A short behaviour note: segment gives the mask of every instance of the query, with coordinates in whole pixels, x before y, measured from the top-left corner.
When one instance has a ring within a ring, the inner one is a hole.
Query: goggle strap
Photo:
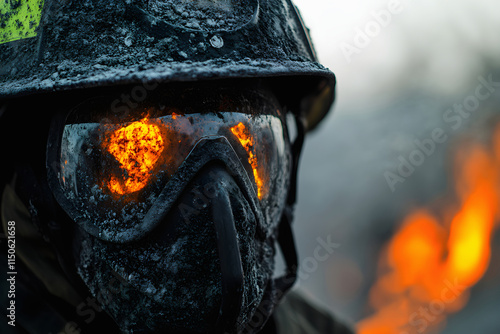
[[[294,119],[295,119],[297,131],[297,136],[291,146],[292,160],[292,170],[290,180],[291,181],[287,199],[287,204],[292,207],[296,203],[297,185],[297,178],[299,162],[301,151],[304,143],[306,123],[304,118],[300,116],[296,115]]]

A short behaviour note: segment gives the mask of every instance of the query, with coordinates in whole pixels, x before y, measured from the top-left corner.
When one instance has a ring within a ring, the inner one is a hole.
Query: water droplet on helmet
[[[132,38],[131,36],[127,36],[124,41],[125,45],[128,47],[130,47],[132,44]]]
[[[216,35],[214,35],[210,40],[210,44],[215,48],[220,48],[224,45],[224,41],[223,40],[220,36]]]

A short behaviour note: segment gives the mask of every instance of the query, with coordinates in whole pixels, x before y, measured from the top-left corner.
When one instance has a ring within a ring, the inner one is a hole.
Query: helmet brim
[[[308,131],[313,129],[327,114],[334,99],[335,77],[333,73],[318,63],[293,61],[258,61],[247,59],[236,61],[224,59],[217,59],[201,62],[191,62],[185,63],[175,62],[147,67],[143,65],[122,67],[93,66],[77,67],[72,67],[72,76],[67,78],[51,77],[43,79],[35,77],[22,78],[8,83],[0,83],[0,99],[11,98],[37,94],[122,85],[146,85],[154,82],[161,83],[184,82],[225,79],[266,78],[284,79],[281,84],[286,85],[291,96],[295,91],[321,97],[321,105],[315,107],[309,106],[300,111],[306,120]]]

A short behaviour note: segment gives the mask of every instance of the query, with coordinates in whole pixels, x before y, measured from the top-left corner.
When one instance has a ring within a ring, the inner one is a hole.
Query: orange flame
[[[148,124],[148,120],[146,118],[132,123],[113,132],[104,144],[105,149],[114,156],[124,170],[124,176],[119,178],[112,175],[108,183],[108,188],[113,192],[122,195],[138,191],[145,187],[150,177],[150,173],[159,158],[164,147],[163,141],[159,127],[154,124]]]
[[[499,214],[498,208],[500,196],[498,185],[500,178],[500,127],[496,128],[492,150],[478,144],[469,144],[467,148],[461,150],[455,157],[455,186],[459,201],[458,209],[450,205],[443,208],[439,215],[433,214],[427,209],[419,209],[409,214],[404,220],[400,229],[388,244],[380,259],[379,268],[381,275],[370,291],[370,304],[375,310],[374,314],[358,323],[358,334],[382,334],[423,333],[441,328],[447,315],[458,311],[464,307],[469,295],[469,289],[480,280],[488,268],[491,250],[491,238],[498,222]]]
[[[259,201],[263,196],[263,187],[264,183],[258,172],[258,164],[257,159],[254,153],[253,154],[254,141],[253,137],[250,135],[244,124],[241,122],[236,125],[230,128],[231,131],[238,139],[243,148],[245,149],[248,154],[248,161],[252,168],[255,181],[257,185],[258,195]]]

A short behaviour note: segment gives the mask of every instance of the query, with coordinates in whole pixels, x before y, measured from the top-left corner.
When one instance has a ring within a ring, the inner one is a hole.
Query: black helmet
[[[333,101],[335,81],[333,73],[319,64],[308,33],[295,6],[288,0],[261,1],[257,0],[214,0],[192,1],[154,0],[110,0],[82,1],[26,0],[6,3],[0,14],[2,21],[0,25],[0,99],[37,93],[152,81],[168,82],[175,81],[196,81],[208,79],[264,77],[274,78],[275,90],[286,96],[288,106],[296,104],[305,119],[308,130],[314,128],[328,112]]]

